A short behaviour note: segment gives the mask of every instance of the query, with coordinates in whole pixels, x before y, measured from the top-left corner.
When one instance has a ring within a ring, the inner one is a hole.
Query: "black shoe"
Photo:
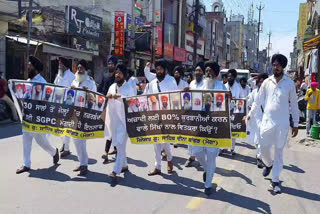
[[[121,171],[121,173],[124,173],[129,171],[128,166],[124,167],[123,167]]]
[[[192,159],[191,157],[186,161],[185,166],[186,167],[191,167],[193,162],[196,160],[194,159]]]
[[[104,154],[100,157],[103,159],[107,159],[108,161],[108,155]]]
[[[206,182],[206,172],[204,172],[203,175],[203,182]]]
[[[113,155],[117,154],[117,150],[113,150],[110,154],[109,152],[109,155]]]
[[[265,166],[264,165],[261,159],[257,158],[257,167],[261,169]]]
[[[237,155],[236,154],[236,153],[232,148],[231,150],[230,153],[231,151],[231,156]]]
[[[64,148],[65,146],[64,143],[60,150],[60,153],[64,152]]]
[[[174,148],[178,148],[178,145],[174,144]]]
[[[212,194],[212,188],[205,188],[205,189],[204,193],[208,196]]]
[[[53,157],[53,163],[56,164],[59,162],[59,157],[60,159],[59,155],[59,151],[56,147],[56,153]]]
[[[21,174],[21,173],[30,171],[30,168],[25,166],[22,166],[22,167],[16,170],[16,174]]]
[[[78,176],[85,176],[86,175],[88,171],[87,166],[80,166],[80,174],[79,172]]]
[[[263,176],[266,177],[269,175],[272,169],[272,165],[271,167],[266,167],[265,165],[263,172]]]
[[[280,183],[278,182],[272,182],[271,185],[271,190],[275,193],[281,193]]]
[[[60,156],[62,158],[66,157],[72,153],[69,151],[63,151]]]
[[[73,170],[75,172],[80,171],[81,166],[78,167]]]
[[[109,159],[104,159],[103,164],[108,164],[110,162]]]

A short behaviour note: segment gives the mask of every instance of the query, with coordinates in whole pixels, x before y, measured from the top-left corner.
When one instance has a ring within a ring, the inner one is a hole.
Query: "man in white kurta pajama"
[[[112,143],[117,149],[117,154],[116,159],[112,173],[109,175],[115,183],[118,174],[119,175],[122,172],[128,171],[128,167],[126,153],[126,147],[128,139],[125,116],[124,105],[122,98],[126,97],[135,96],[137,91],[133,89],[131,84],[125,81],[127,73],[126,67],[122,64],[118,64],[116,68],[115,79],[115,83],[111,85],[108,91],[107,95],[108,99],[108,103],[106,111],[106,126],[108,126],[108,130],[110,130],[112,138]]]
[[[293,120],[292,136],[295,137],[298,133],[299,113],[295,85],[293,81],[288,76],[284,75],[284,69],[287,65],[287,61],[286,57],[280,54],[276,54],[272,57],[273,71],[273,75],[264,81],[259,91],[257,100],[253,105],[250,113],[248,116],[248,120],[250,120],[252,116],[256,114],[260,108],[260,106],[263,106],[264,112],[260,128],[260,132],[261,140],[260,140],[262,160],[266,167],[264,169],[263,176],[268,176],[272,169],[272,190],[276,193],[281,192],[279,179],[283,166],[283,151],[284,147],[287,142],[290,124],[289,123],[289,117],[291,112]],[[271,155],[271,149],[274,145],[274,155],[272,159]]]
[[[75,75],[70,71],[70,64],[66,58],[60,57],[59,60],[59,68],[58,73],[54,81],[54,84],[57,85],[67,87],[71,87],[71,85],[74,79],[75,79]],[[63,138],[62,136],[63,145],[60,151],[61,152],[61,158],[65,157],[71,154],[70,151],[69,146],[70,148],[70,137],[68,136],[64,136]]]
[[[17,175],[18,174],[29,171],[31,167],[31,157],[32,143],[33,139],[35,139],[39,146],[43,149],[53,157],[53,164],[57,164],[59,160],[59,152],[57,148],[52,147],[50,143],[48,138],[48,134],[44,133],[29,132],[29,131],[22,130],[23,142],[24,164],[21,168],[16,171]],[[35,58],[37,57],[30,56],[30,61],[28,67],[28,73],[29,79],[27,80],[31,82],[42,83],[47,83],[47,82],[40,74],[43,68],[43,66],[39,59]]]
[[[189,88],[191,90],[201,89],[203,87],[204,83],[203,75],[205,70],[204,63],[205,62],[200,62],[196,65],[195,74],[195,79],[190,83]],[[189,157],[185,164],[186,167],[191,167],[193,162],[195,161],[195,156],[193,151],[193,147],[192,145],[188,145],[188,153]]]
[[[219,148],[207,147],[197,146],[193,146],[193,151],[196,157],[197,158],[204,169],[203,180],[205,183],[205,191],[204,191],[206,195],[210,195],[211,194],[212,182],[216,167],[216,157],[218,156],[219,152]],[[220,68],[218,64],[214,62],[208,62],[205,64],[206,72],[206,78],[205,78],[203,87],[200,89],[213,90],[227,90],[223,83],[220,81],[215,79],[219,75],[220,69]]]
[[[85,60],[81,60],[78,65],[78,70],[72,83],[72,88],[79,88],[96,92],[97,90],[95,82],[88,74],[87,72],[88,66],[87,68],[87,63]],[[82,176],[86,175],[88,170],[88,154],[86,148],[86,141],[88,140],[82,139],[77,139],[73,138],[73,141],[75,145],[78,157],[80,164],[80,166],[73,170],[76,172],[76,171],[80,171],[79,175]]]
[[[232,98],[238,99],[243,97],[240,97],[241,93],[241,88],[240,84],[236,81],[237,75],[237,71],[234,69],[230,69],[228,72],[228,81],[225,85],[225,86],[227,89],[227,90],[231,91],[232,95]],[[234,138],[232,138],[232,142],[231,155],[234,155],[235,153],[235,149],[236,139]]]
[[[145,91],[145,94],[150,94],[162,92],[168,92],[178,90],[176,82],[174,78],[170,77],[167,73],[167,63],[165,60],[161,59],[157,61],[155,65],[156,69],[156,79],[153,79],[148,85]],[[168,173],[172,173],[173,171],[172,154],[171,150],[170,145],[169,143],[163,143],[159,144],[154,144],[155,156],[156,161],[155,164],[155,169],[147,175],[152,176],[161,174],[161,151],[164,149],[167,155],[168,167]]]

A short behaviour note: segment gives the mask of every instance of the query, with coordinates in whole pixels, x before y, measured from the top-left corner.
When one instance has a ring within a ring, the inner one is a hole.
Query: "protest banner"
[[[143,144],[162,143],[166,142],[209,147],[231,147],[231,133],[229,103],[229,98],[226,91],[195,90],[189,92],[179,91],[144,95],[124,98],[127,131],[132,143],[137,144]]]
[[[22,121],[22,128],[27,131],[45,133],[50,133],[59,136],[68,136],[79,139],[83,139],[104,138],[104,123],[101,118],[101,114],[105,107],[106,103],[106,97],[98,93],[87,90],[62,87],[50,84],[45,84],[19,80],[10,80],[9,88]]]
[[[247,100],[245,99],[232,99],[231,102],[230,106],[231,124],[232,138],[247,138],[246,127],[246,125],[243,119],[247,114]]]

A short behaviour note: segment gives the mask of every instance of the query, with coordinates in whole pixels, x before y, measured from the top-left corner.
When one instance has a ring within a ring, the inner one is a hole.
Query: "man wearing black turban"
[[[30,56],[29,60],[28,71],[28,77],[31,79],[33,79],[36,75],[40,74],[43,69],[43,65],[39,59],[33,56]]]
[[[269,175],[272,170],[272,183],[271,190],[275,193],[281,193],[280,182],[280,175],[283,168],[283,150],[288,140],[289,128],[290,127],[289,118],[291,113],[293,119],[292,138],[298,135],[299,113],[297,100],[295,83],[286,75],[284,75],[284,69],[287,65],[287,58],[280,54],[275,54],[272,58],[273,73],[274,75],[265,80],[260,87],[257,98],[253,104],[251,110],[248,115],[247,120],[254,117],[259,110],[260,112],[263,105],[264,111],[260,127],[260,139],[259,141],[261,149],[261,157],[265,167],[263,171],[263,176],[265,177]],[[272,147],[274,149],[273,156],[271,151]]]

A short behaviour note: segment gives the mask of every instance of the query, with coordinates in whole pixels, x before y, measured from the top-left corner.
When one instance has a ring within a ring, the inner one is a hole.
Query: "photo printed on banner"
[[[75,97],[76,91],[72,89],[66,89],[64,101],[64,104],[73,106],[75,102]]]
[[[32,95],[32,99],[35,100],[40,100],[38,101],[42,100],[43,89],[43,85],[41,84],[33,84]]]
[[[128,113],[132,113],[140,111],[139,110],[139,109],[137,105],[137,99],[135,98],[129,98],[128,100],[127,98],[128,105],[129,103],[128,109]]]
[[[76,90],[76,93],[75,106],[80,107],[85,107],[86,96],[86,92],[81,90]]]
[[[170,107],[169,94],[159,94],[159,97],[161,101],[160,104],[160,110],[170,110]]]
[[[19,99],[23,98],[24,96],[24,84],[22,83],[15,83],[14,88],[15,96]]]
[[[105,98],[102,96],[97,95],[97,97],[96,95],[97,99],[96,103],[97,101],[96,110],[99,111],[103,111],[105,104]]]
[[[180,93],[178,92],[176,93],[170,93],[171,105],[171,110],[181,110],[181,106]]]
[[[23,89],[24,87],[23,93],[24,91],[23,97],[24,99],[29,100],[31,99],[32,95],[32,84],[30,83],[26,83],[22,86],[24,86]]]
[[[210,112],[213,111],[213,97],[212,93],[208,92],[204,92],[203,95],[203,105],[202,110],[206,112]]]
[[[182,106],[182,110],[192,110],[192,99],[191,92],[184,92],[186,93],[181,93]]]
[[[235,103],[235,105],[233,113],[244,113],[244,101],[242,100],[237,100]]]
[[[86,108],[94,110],[96,107],[96,96],[95,94],[90,92],[86,92],[86,104],[85,106]]]
[[[159,99],[158,101],[157,95],[151,95],[153,96],[148,96],[149,110],[150,111],[155,111],[159,110]]]
[[[137,97],[136,100],[138,106],[138,110],[139,112],[143,112],[148,111],[148,101],[146,96],[140,96],[142,97]]]
[[[202,93],[200,92],[192,92],[192,110],[195,111],[202,111]]]
[[[51,102],[55,103],[62,104],[64,100],[65,90],[65,88],[59,87],[55,87],[53,98],[53,101]]]
[[[225,95],[224,93],[214,93],[214,111],[224,111],[226,110]]]
[[[44,92],[42,98],[43,101],[52,102],[53,97],[54,87],[46,85],[44,88]]]

